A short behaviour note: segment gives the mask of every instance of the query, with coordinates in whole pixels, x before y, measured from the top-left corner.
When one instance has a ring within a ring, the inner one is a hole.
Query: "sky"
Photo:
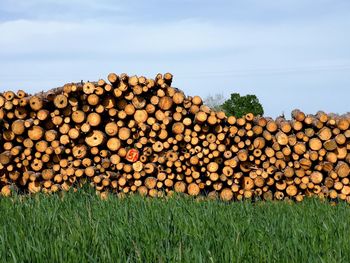
[[[231,93],[256,94],[265,109],[265,115],[275,117],[283,113],[288,117],[293,109],[297,108],[313,115],[319,110],[341,114],[350,111],[350,1],[344,0],[171,0],[125,1],[103,0],[0,0],[0,91],[23,89],[30,93],[51,89],[73,81],[105,79],[110,72],[153,77],[158,73],[172,72],[174,76],[173,86],[181,89],[188,95],[199,95],[205,98],[210,95],[220,94],[228,98]]]

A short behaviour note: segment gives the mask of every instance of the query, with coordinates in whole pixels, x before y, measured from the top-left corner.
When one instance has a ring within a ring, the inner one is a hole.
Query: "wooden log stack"
[[[274,119],[255,116],[248,114],[241,118],[228,117],[222,112],[217,112],[204,105],[199,96],[185,96],[183,92],[171,86],[173,76],[169,73],[157,75],[154,79],[110,73],[106,81],[67,84],[60,88],[30,96],[21,90],[17,92],[8,91],[0,94],[0,183],[1,195],[8,196],[14,191],[21,193],[54,192],[78,188],[85,184],[91,184],[102,198],[112,192],[121,195],[136,193],[153,197],[183,193],[193,196],[206,195],[211,198],[220,198],[225,201],[248,199],[278,200],[287,199],[302,201],[305,196],[316,196],[333,200],[340,199],[350,202],[349,152],[350,148],[350,118],[328,115],[321,111],[314,115],[307,115],[298,110],[293,111],[291,121],[281,117]]]

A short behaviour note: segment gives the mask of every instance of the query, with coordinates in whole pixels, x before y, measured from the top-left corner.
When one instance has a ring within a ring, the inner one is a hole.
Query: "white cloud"
[[[350,39],[347,33],[350,22],[346,20],[312,21],[308,23],[300,23],[273,25],[262,25],[252,24],[236,25],[232,23],[224,24],[212,23],[195,20],[185,20],[174,22],[151,24],[143,24],[137,21],[133,23],[113,23],[93,21],[76,22],[16,20],[0,23],[0,55],[25,55],[38,56],[49,53],[53,56],[57,54],[58,59],[64,54],[77,56],[81,54],[85,56],[93,55],[134,53],[141,54],[152,54],[156,53],[165,54],[174,53],[210,51],[220,53],[228,50],[232,52],[239,51],[248,51],[253,52],[257,50],[263,53],[272,51],[277,53],[291,50],[296,51],[294,55],[300,56],[307,56],[313,53],[322,53],[325,49],[332,54],[343,50],[348,46]]]
[[[126,24],[120,24],[100,23],[92,21],[82,23],[47,21],[37,21],[20,20],[16,21],[5,22],[0,24],[0,32],[1,36],[0,45],[0,54],[39,54],[45,52],[95,52],[96,54],[103,53],[141,53],[148,52],[152,53],[159,52],[184,52],[196,50],[203,50],[221,48],[226,48],[231,46],[230,42],[224,41],[227,34],[227,28],[216,27],[209,24],[192,21],[182,21],[177,23],[173,23],[158,25]]]

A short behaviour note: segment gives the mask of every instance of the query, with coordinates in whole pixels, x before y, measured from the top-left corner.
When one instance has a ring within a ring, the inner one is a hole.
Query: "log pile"
[[[316,195],[321,198],[350,200],[349,154],[350,144],[350,118],[328,115],[321,111],[314,115],[307,115],[298,110],[293,111],[291,121],[281,117],[274,119],[248,114],[241,118],[228,117],[222,112],[217,112],[204,105],[199,96],[185,96],[183,92],[171,86],[173,76],[169,73],[157,75],[154,79],[110,73],[106,81],[67,84],[60,88],[30,96],[21,90],[16,93],[9,91],[0,94],[0,142],[0,187],[2,196],[8,196],[14,191],[25,193],[68,191],[88,183],[95,187],[97,193],[104,197],[112,192],[121,195],[136,193],[153,197],[183,193],[193,196],[203,195],[228,201],[256,198],[267,200],[290,199],[300,201],[306,196]]]

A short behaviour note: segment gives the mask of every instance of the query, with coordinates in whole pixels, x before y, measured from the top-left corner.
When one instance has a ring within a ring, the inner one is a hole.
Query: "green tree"
[[[233,93],[230,98],[223,103],[221,107],[225,112],[227,116],[230,116],[241,117],[248,113],[252,113],[257,116],[258,115],[262,116],[264,113],[263,107],[262,106],[258,99],[255,95],[249,95],[241,96],[241,95],[237,93]]]

